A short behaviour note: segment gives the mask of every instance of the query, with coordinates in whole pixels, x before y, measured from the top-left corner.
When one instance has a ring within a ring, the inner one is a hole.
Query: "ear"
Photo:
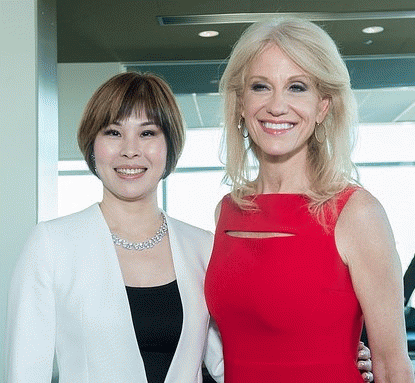
[[[329,97],[324,97],[320,100],[319,107],[319,111],[316,117],[316,122],[320,124],[321,123],[323,122],[330,108],[331,104],[331,98]]]
[[[244,107],[243,100],[241,96],[240,95],[237,99],[237,107],[239,110],[240,115],[244,118],[245,118],[244,111]]]

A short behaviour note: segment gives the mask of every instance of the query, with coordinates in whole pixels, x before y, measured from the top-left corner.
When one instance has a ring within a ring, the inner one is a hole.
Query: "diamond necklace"
[[[124,248],[128,250],[137,250],[139,251],[152,248],[159,243],[168,231],[167,221],[165,216],[162,212],[163,221],[160,227],[156,233],[153,237],[143,242],[128,242],[127,240],[120,238],[116,233],[111,233],[112,239],[114,244],[118,246],[122,246]]]

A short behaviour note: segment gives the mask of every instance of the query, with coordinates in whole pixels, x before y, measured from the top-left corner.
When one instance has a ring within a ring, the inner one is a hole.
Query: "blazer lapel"
[[[205,343],[203,327],[207,328],[208,324],[207,319],[208,318],[203,296],[203,288],[204,270],[197,271],[194,265],[198,263],[195,252],[193,249],[194,244],[187,245],[187,238],[183,228],[177,226],[177,222],[166,215],[169,231],[169,237],[175,271],[181,299],[183,307],[183,319],[182,332],[173,358],[164,383],[176,383],[183,378],[183,373],[187,364],[189,372],[194,364],[201,365],[202,361],[200,355]],[[198,381],[196,374],[186,377],[189,379],[185,383]],[[202,336],[200,331],[202,325]]]
[[[96,225],[96,232],[93,240],[96,244],[96,249],[101,253],[96,255],[103,261],[102,265],[107,282],[107,286],[115,300],[114,305],[109,305],[117,308],[120,312],[121,323],[119,325],[119,332],[111,338],[117,343],[114,348],[118,349],[119,355],[120,366],[124,371],[131,368],[131,376],[134,377],[134,383],[148,383],[147,380],[143,360],[137,343],[136,336],[132,320],[130,308],[125,286],[114,245],[111,239],[111,233],[98,204],[93,205],[94,220]]]

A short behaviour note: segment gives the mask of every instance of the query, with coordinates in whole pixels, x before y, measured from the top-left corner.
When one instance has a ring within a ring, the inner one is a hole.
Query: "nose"
[[[127,158],[131,158],[138,157],[142,155],[142,152],[139,140],[130,138],[125,138],[123,141],[120,152],[120,155]]]
[[[274,90],[267,101],[266,108],[267,112],[275,116],[279,116],[287,113],[288,111],[288,103],[286,97],[285,97],[283,92],[275,90]]]

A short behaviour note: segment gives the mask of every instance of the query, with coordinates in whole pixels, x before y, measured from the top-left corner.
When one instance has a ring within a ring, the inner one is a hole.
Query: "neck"
[[[257,193],[306,193],[310,188],[310,183],[308,178],[307,161],[305,156],[298,153],[299,155],[288,158],[282,158],[277,156],[270,158],[261,158],[259,162],[259,171],[257,181]]]
[[[125,201],[110,197],[104,194],[104,196],[100,206],[101,210],[108,225],[111,231],[132,239],[140,237],[146,238],[154,234],[154,229],[161,225],[161,213],[157,203],[157,199],[156,196],[150,200],[129,201]]]

